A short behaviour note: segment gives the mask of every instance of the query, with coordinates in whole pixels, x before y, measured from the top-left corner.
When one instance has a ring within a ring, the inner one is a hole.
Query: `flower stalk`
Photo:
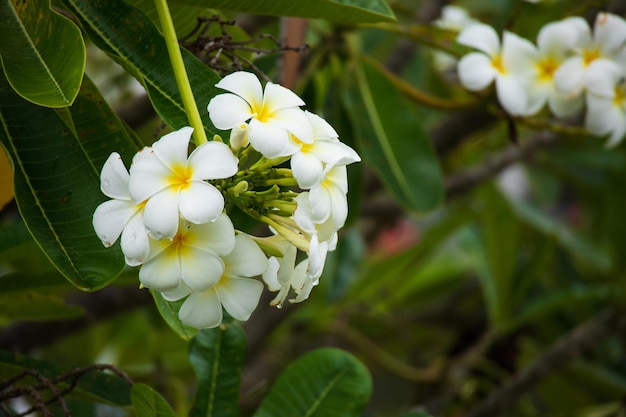
[[[155,0],[155,4],[159,19],[166,43],[167,48],[176,81],[190,125],[194,128],[193,136],[196,147],[208,141],[204,128],[193,94],[186,71],[171,16],[166,0]]]

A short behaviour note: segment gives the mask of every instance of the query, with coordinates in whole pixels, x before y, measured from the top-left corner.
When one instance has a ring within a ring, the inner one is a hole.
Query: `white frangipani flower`
[[[432,23],[437,27],[457,33],[470,26],[479,22],[471,17],[468,11],[461,7],[454,5],[445,5],[441,11],[441,17]],[[439,50],[435,50],[433,55],[434,67],[440,71],[446,71],[454,67],[458,60],[450,54]]]
[[[159,291],[173,291],[183,283],[193,291],[202,291],[214,286],[220,279],[224,270],[224,263],[220,257],[229,254],[235,246],[235,234],[233,225],[229,217],[225,214],[220,214],[216,221],[195,225],[181,221],[177,232],[173,239],[150,240],[150,257],[142,266],[139,272],[139,278],[143,286]]]
[[[246,321],[257,306],[263,290],[263,284],[259,281],[251,278],[262,274],[267,270],[268,261],[264,253],[251,238],[244,234],[238,234],[235,239],[234,249],[227,255],[222,257],[224,264],[223,272],[216,283],[208,289],[193,292],[184,282],[181,287],[171,292],[165,292],[164,297],[172,302],[189,295],[183,303],[179,311],[179,317],[183,323],[196,328],[211,328],[219,326],[223,320],[222,306],[235,320]]]
[[[586,97],[587,109],[585,120],[585,126],[592,133],[599,136],[610,134],[606,147],[614,147],[622,141],[626,132],[626,69],[611,61],[603,60],[597,60],[589,66],[587,81],[587,93]]]
[[[151,236],[156,239],[172,239],[177,232],[180,217],[192,223],[197,224],[213,221],[221,214],[224,207],[224,198],[216,188],[204,180],[221,179],[233,176],[238,170],[238,161],[228,146],[220,142],[208,142],[198,147],[187,157],[189,143],[193,129],[188,126],[162,137],[150,147],[146,147],[136,154],[131,165],[129,187],[130,195],[135,202],[147,201],[144,210],[144,223]]]
[[[528,94],[528,102],[525,114],[530,115],[537,113],[547,103],[554,114],[560,117],[564,117],[572,114],[583,107],[583,100],[571,95],[566,95],[557,90],[554,79],[556,71],[569,55],[568,51],[572,48],[578,36],[578,31],[575,26],[567,22],[561,21],[547,24],[540,31],[537,38],[537,49],[533,45],[532,50],[520,55],[520,65],[524,67],[526,73],[530,74],[526,90]]]
[[[599,13],[596,17],[592,36],[591,30],[585,20],[579,17],[566,18],[563,22],[571,26],[577,33],[576,42],[570,49],[575,53],[565,61],[555,73],[555,83],[558,90],[567,95],[576,96],[581,94],[586,85],[591,63],[599,59],[612,60],[622,65],[626,65],[626,50],[624,44],[626,40],[626,21],[619,16],[608,13]]]
[[[209,118],[218,129],[231,129],[242,126],[241,123],[247,122],[248,139],[252,147],[269,159],[289,155],[294,151],[289,135],[294,135],[301,143],[311,143],[313,139],[311,127],[303,111],[299,107],[305,104],[297,95],[290,90],[277,84],[267,82],[264,91],[256,75],[240,71],[228,75],[218,82],[216,86],[230,92],[216,96],[208,103]]]
[[[475,24],[462,31],[457,38],[458,43],[477,49],[482,52],[471,52],[460,59],[458,66],[458,72],[462,85],[469,90],[474,91],[482,90],[495,81],[497,97],[503,108],[512,115],[522,115],[527,112],[528,102],[526,86],[531,75],[523,64],[535,50],[531,42],[505,30],[501,46],[497,32],[491,26],[484,24]]]
[[[262,276],[270,291],[278,291],[277,295],[270,303],[270,305],[281,307],[288,296],[291,288],[296,294],[296,298],[290,299],[290,302],[296,303],[307,299],[314,284],[314,280],[307,277],[307,271],[309,264],[307,259],[303,260],[296,266],[295,264],[297,252],[296,246],[288,245],[282,258],[272,257],[269,260],[268,268]]]
[[[299,150],[292,155],[291,160],[291,167],[292,173],[301,188],[308,189],[321,181],[324,173],[324,167],[327,165],[346,165],[360,161],[359,155],[351,148],[338,140],[338,136],[334,129],[322,118],[312,113],[305,111],[313,130],[313,142],[309,144],[302,144]]]
[[[346,166],[332,166],[328,165],[325,169],[322,181],[311,188],[309,192],[309,200],[311,208],[311,218],[314,223],[321,224],[331,218],[334,226],[337,229],[341,228],[344,224],[347,217],[348,208],[346,195],[348,190],[347,173]]]
[[[132,266],[140,264],[147,258],[149,251],[149,241],[147,232],[144,226],[144,218],[143,214],[144,202],[136,203],[131,198],[129,191],[129,175],[120,156],[117,152],[113,152],[106,161],[101,172],[101,191],[111,199],[99,205],[96,209],[93,216],[93,226],[98,236],[106,247],[113,245],[121,235],[121,247],[128,264]]]

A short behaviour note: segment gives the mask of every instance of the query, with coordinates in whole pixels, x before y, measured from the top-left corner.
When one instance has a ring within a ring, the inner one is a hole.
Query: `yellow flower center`
[[[557,69],[559,65],[557,61],[551,58],[546,58],[538,63],[538,75],[540,80],[545,81],[552,80],[554,73]]]
[[[617,107],[626,108],[626,84],[622,83],[615,87],[615,95],[613,99],[613,104]]]
[[[494,68],[501,74],[505,74],[506,72],[503,63],[501,54],[497,54],[497,55],[493,57],[491,63]]]
[[[267,122],[271,118],[272,112],[266,104],[264,100],[260,105],[257,103],[250,103],[252,112],[257,120],[263,123]]]
[[[312,144],[308,144],[301,141],[294,135],[292,134],[290,134],[291,138],[296,144],[300,145],[300,152],[304,152],[305,153],[310,152],[312,148]]]
[[[191,183],[192,178],[193,174],[193,170],[188,166],[184,165],[177,165],[171,168],[171,173],[167,180],[169,185],[177,190],[183,189],[188,187]]]
[[[601,57],[601,52],[597,49],[589,49],[583,51],[582,54],[584,65],[587,66],[593,62],[595,60]]]

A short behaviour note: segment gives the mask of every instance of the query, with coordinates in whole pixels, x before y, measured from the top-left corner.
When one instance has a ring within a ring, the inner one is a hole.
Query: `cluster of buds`
[[[237,71],[222,79],[216,86],[229,92],[213,97],[208,106],[210,119],[217,128],[231,131],[227,146],[218,135],[210,142],[199,145],[188,155],[188,150],[193,128],[185,127],[164,136],[135,155],[128,172],[119,154],[112,153],[101,172],[101,190],[111,199],[98,206],[93,217],[94,229],[105,246],[110,247],[119,239],[127,265],[140,267],[139,278],[141,286],[161,293],[170,302],[184,299],[178,317],[185,324],[199,328],[216,327],[222,322],[224,310],[236,320],[247,320],[258,304],[265,283],[270,291],[278,291],[271,305],[281,306],[293,291],[291,302],[299,302],[307,298],[321,276],[327,253],[336,247],[338,230],[344,225],[347,215],[347,165],[360,160],[356,152],[339,140],[336,132],[324,119],[300,108],[305,104],[295,93],[279,85],[268,82],[264,89],[255,75]],[[236,230],[225,208],[238,209],[268,226],[274,236],[258,237]]]

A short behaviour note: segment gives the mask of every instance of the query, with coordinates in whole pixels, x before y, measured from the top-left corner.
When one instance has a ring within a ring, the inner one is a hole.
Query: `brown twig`
[[[595,345],[602,339],[613,333],[618,328],[623,328],[626,324],[616,309],[607,309],[585,322],[581,324],[559,339],[539,356],[525,369],[509,381],[501,388],[491,393],[485,400],[472,410],[465,414],[464,417],[494,417],[500,415],[505,409],[509,409],[521,394],[526,392],[546,376],[580,356],[584,351]]]

